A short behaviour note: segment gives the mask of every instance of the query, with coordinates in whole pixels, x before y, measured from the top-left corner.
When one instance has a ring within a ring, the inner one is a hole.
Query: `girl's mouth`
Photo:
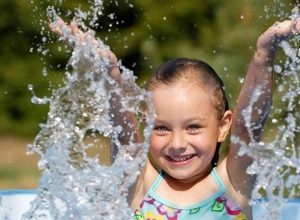
[[[189,160],[195,156],[192,154],[189,155],[177,156],[167,156],[168,160],[171,162],[176,162],[174,163],[178,162],[176,163],[180,162],[184,162]]]

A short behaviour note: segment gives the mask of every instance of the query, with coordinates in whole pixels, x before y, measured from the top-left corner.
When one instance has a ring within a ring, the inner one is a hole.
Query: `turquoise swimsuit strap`
[[[220,190],[225,190],[225,187],[223,182],[218,174],[216,170],[216,167],[214,167],[211,173]]]
[[[160,170],[158,176],[153,184],[150,189],[151,191],[155,192],[157,188],[161,182],[164,176],[163,172],[164,171]]]

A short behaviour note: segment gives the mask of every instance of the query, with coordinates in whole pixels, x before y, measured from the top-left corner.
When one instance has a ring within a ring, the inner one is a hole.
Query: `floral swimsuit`
[[[229,220],[234,219],[239,220],[246,219],[245,215],[241,211],[239,207],[234,200],[233,200],[226,194],[226,190],[222,181],[214,168],[211,173],[219,188],[217,192],[208,198],[201,202],[191,206],[187,207],[180,207],[162,198],[155,193],[156,190],[163,178],[163,172],[160,173],[152,186],[140,205],[140,209],[138,209],[134,212],[133,219],[136,220],[197,220],[201,219],[210,220],[218,220],[216,219],[225,220]]]

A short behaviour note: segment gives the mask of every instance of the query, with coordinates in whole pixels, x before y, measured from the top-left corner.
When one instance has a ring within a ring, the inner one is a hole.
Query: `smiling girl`
[[[237,155],[242,144],[249,145],[252,140],[259,142],[261,137],[262,129],[269,113],[272,100],[272,68],[278,43],[294,34],[298,34],[300,29],[300,20],[297,18],[274,24],[258,38],[256,50],[248,71],[234,111],[229,110],[226,97],[221,79],[209,65],[199,60],[183,58],[174,59],[162,64],[149,80],[147,88],[152,94],[156,116],[150,140],[148,159],[135,187],[130,207],[135,211],[133,216],[134,220],[183,220],[216,219],[252,219],[252,211],[249,203],[256,176],[247,174],[246,169],[252,162],[252,157]],[[64,35],[61,29],[68,29],[74,40],[84,42],[86,36],[73,21],[68,27],[61,19],[50,27],[59,35]],[[111,67],[109,75],[122,85],[121,75],[115,55],[110,51],[103,49],[99,49],[99,54],[109,60]],[[221,144],[229,133],[230,128],[232,140],[240,141],[231,141],[228,154],[222,161],[218,163],[218,152]],[[259,86],[261,94],[253,105],[250,122],[246,123],[243,112],[250,104],[252,96]],[[128,137],[119,137],[122,143],[128,144]],[[140,141],[140,137],[136,136],[136,142]],[[124,129],[130,129],[124,125]],[[132,125],[131,129],[136,129]]]

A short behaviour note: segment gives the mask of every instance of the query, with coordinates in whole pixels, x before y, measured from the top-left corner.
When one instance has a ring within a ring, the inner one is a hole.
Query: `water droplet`
[[[33,85],[31,84],[28,85],[28,90],[31,91],[33,91]]]
[[[243,77],[239,77],[238,79],[241,84],[244,83],[245,78]]]
[[[42,74],[43,76],[47,76],[48,74],[47,68],[45,66],[42,70]]]
[[[277,89],[279,92],[283,92],[284,88],[284,86],[283,85],[279,85],[277,88]]]
[[[274,118],[272,120],[273,125],[274,124],[278,123],[278,120]]]
[[[114,13],[110,13],[112,14],[107,15],[110,19],[114,19],[114,15],[115,17]]]
[[[281,73],[282,71],[282,67],[279,65],[274,65],[274,71],[277,73]]]
[[[267,67],[267,71],[270,72],[274,71],[273,70],[273,68],[271,67]]]

